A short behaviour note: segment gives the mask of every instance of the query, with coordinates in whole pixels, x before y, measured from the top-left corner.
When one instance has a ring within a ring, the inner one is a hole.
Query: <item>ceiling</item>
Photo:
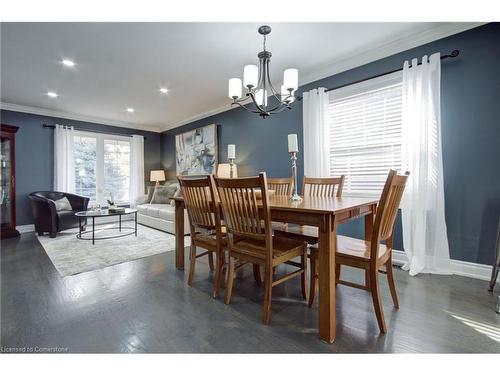
[[[1,96],[2,108],[38,111],[70,118],[93,120],[101,123],[159,131],[169,129],[216,112],[228,109],[227,84],[229,78],[242,76],[243,65],[257,62],[257,54],[262,48],[262,39],[257,33],[258,23],[1,23]],[[303,84],[477,25],[449,23],[272,23],[273,32],[268,36],[267,49],[272,52],[271,73],[279,87],[283,70],[292,66],[299,69],[299,82]],[[63,58],[73,59],[76,65],[73,69],[60,64]],[[169,91],[165,96],[159,93],[159,87],[167,87]],[[45,94],[50,90],[60,95],[52,99]],[[127,113],[126,107],[134,107],[135,113]]]

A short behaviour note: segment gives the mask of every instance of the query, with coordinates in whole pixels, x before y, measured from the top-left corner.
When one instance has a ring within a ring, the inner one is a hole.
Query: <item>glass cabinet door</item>
[[[9,138],[1,137],[0,140],[0,225],[2,228],[11,226],[11,206],[10,202],[11,198],[11,181],[12,175],[11,175],[10,144],[11,140]]]

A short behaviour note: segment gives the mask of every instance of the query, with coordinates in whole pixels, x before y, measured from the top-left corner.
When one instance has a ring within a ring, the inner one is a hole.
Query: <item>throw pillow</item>
[[[146,202],[149,203],[151,202],[153,195],[155,186],[148,186],[147,189],[147,198]]]
[[[153,204],[169,204],[177,189],[176,187],[166,186],[157,186],[154,190],[153,196],[151,202]]]
[[[71,211],[72,209],[72,207],[69,201],[66,197],[64,197],[62,198],[54,201],[56,207],[56,211],[64,211],[62,210]]]

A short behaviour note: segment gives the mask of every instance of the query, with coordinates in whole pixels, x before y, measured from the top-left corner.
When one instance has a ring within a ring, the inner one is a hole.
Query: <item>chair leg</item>
[[[310,260],[310,264],[311,268],[310,273],[310,285],[309,296],[308,307],[312,307],[314,300],[317,287],[317,277],[318,273],[317,258],[317,254],[315,251],[311,251]]]
[[[378,272],[376,268],[372,267],[369,272],[370,276],[370,288],[372,296],[375,311],[379,328],[382,333],[386,333],[387,331],[383,311],[383,307],[382,307],[380,291],[378,279]]]
[[[227,274],[226,286],[225,299],[225,304],[229,304],[231,299],[233,285],[234,279],[235,263],[234,258],[229,255],[229,260]]]
[[[390,257],[387,262],[386,264],[386,268],[389,287],[393,302],[395,308],[399,310],[399,304],[395,286],[393,273],[392,262],[392,257]]]
[[[56,232],[50,232],[49,235],[50,238],[56,238],[57,234]]]
[[[263,324],[268,325],[270,320],[271,306],[272,293],[273,271],[273,267],[269,266],[266,266],[265,271],[265,286],[264,305]]]
[[[196,254],[196,246],[193,244],[191,244],[190,249],[190,264],[188,280],[188,285],[191,286],[195,270]]]
[[[370,288],[370,276],[371,278],[369,270],[365,269],[365,286],[368,288]]]
[[[260,286],[262,285],[262,278],[260,269],[260,265],[256,264],[254,264],[253,267],[253,272],[255,281],[259,287]]]
[[[302,296],[304,300],[307,300],[308,296],[307,285],[307,246],[305,246],[304,253],[301,258],[301,267],[303,271],[301,275],[301,282]]]
[[[338,284],[340,280],[341,268],[341,264],[336,264],[335,277],[335,281],[336,285]]]
[[[222,273],[224,263],[223,252],[222,254],[216,253],[216,263],[215,276],[213,292],[213,298],[217,298],[220,290],[220,288]]]
[[[39,231],[37,232],[38,236],[43,236],[44,232],[43,231]]]
[[[209,267],[211,271],[214,271],[214,263],[213,252],[209,252],[208,255]]]

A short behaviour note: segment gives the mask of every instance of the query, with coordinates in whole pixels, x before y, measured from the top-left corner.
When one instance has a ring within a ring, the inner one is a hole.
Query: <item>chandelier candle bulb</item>
[[[296,69],[286,69],[284,72],[284,85],[288,90],[291,89],[294,91],[298,89],[298,70]]]
[[[231,78],[229,81],[229,97],[232,99],[237,99],[241,97],[242,95],[242,84],[241,79],[237,78]]]
[[[228,159],[235,159],[235,144],[228,144]]]
[[[290,153],[294,153],[298,152],[298,143],[297,134],[289,134],[288,137],[288,152]]]
[[[251,65],[246,65],[244,68],[244,73],[243,78],[244,86],[248,88],[253,88],[257,87],[258,83],[258,78],[259,70],[257,66],[255,65],[249,64]]]

